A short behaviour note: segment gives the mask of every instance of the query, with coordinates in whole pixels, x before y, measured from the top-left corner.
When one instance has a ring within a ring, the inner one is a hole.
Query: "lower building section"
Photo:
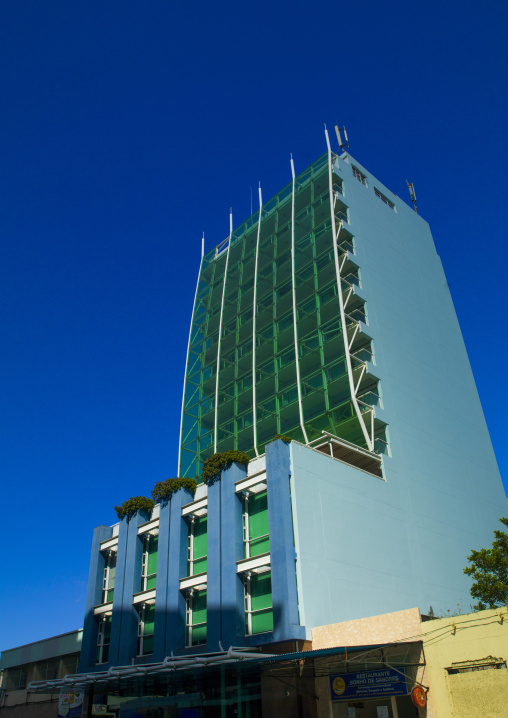
[[[194,493],[181,487],[149,514],[139,511],[112,527],[101,526],[94,530],[80,672],[102,671],[111,667],[162,661],[168,656],[214,653],[233,646],[251,648],[310,638],[314,627],[418,606],[424,614],[431,607],[444,614],[450,606],[469,605],[469,579],[462,573],[468,546],[487,544],[500,507],[486,500],[477,512],[472,506],[468,515],[477,515],[473,522],[454,514],[454,496],[424,492],[413,473],[401,477],[393,469],[390,457],[384,457],[382,464],[369,462],[375,455],[324,433],[321,442],[312,447],[279,439],[267,444],[265,455],[250,461],[248,467],[234,463],[207,485],[198,485]]]
[[[55,718],[60,715],[89,717],[99,715],[120,718],[277,718],[297,715],[301,718],[417,718],[497,718],[506,714],[505,708],[508,697],[508,607],[437,619],[422,615],[417,608],[316,627],[312,632],[312,641],[294,641],[266,646],[262,649],[240,648],[167,657],[159,662],[148,661],[141,665],[129,664],[110,669],[61,677],[61,673],[23,663],[29,654],[27,646],[2,653],[0,665],[4,670],[0,707],[0,718]],[[23,701],[18,700],[19,678],[23,675],[35,676],[24,691]],[[71,656],[53,656],[51,665],[68,662]],[[55,644],[55,638],[39,644]]]
[[[265,456],[251,462],[249,467],[234,463],[211,483],[199,485],[194,493],[182,488],[148,514],[140,511],[112,527],[99,527],[95,530],[90,568],[82,657],[80,672],[101,671],[113,666],[161,661],[167,656],[221,651],[224,646],[250,647],[305,639],[305,629],[299,618],[298,596],[290,482],[291,478],[289,446],[279,440],[269,445]]]

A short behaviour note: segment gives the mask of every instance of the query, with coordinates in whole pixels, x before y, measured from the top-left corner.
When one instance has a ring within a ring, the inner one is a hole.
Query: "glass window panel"
[[[207,560],[206,556],[203,558],[201,558],[193,561],[193,575],[206,572],[207,568]]]
[[[143,655],[151,654],[153,651],[153,645],[154,639],[153,635],[148,635],[150,636],[145,635],[143,639]]]
[[[267,491],[265,490],[248,498],[249,526],[249,539],[254,539],[268,534],[268,516]]]
[[[192,630],[192,645],[201,645],[206,643],[207,626],[205,623],[204,625],[194,626]]]
[[[156,574],[153,575],[148,577],[147,576],[146,586],[146,590],[148,590],[156,588]]]
[[[252,633],[256,634],[264,632],[273,631],[273,612],[271,608],[267,610],[259,613],[252,614]]]
[[[268,537],[264,538],[256,539],[250,541],[250,557],[254,557],[269,552],[270,548],[269,538]]]
[[[192,598],[192,615],[193,625],[202,623],[206,623],[207,611],[206,606],[207,592],[205,591],[195,592]]]
[[[111,634],[111,624],[112,620],[111,616],[108,616],[104,621],[104,631],[103,629],[104,641],[105,643],[109,643],[110,638]]]
[[[145,607],[144,618],[144,636],[153,635],[154,631],[155,607],[154,605]]]
[[[202,517],[195,520],[194,525],[194,543],[193,560],[207,556],[207,517]]]
[[[151,536],[149,540],[148,549],[148,554],[147,575],[151,575],[157,573],[157,566],[158,544],[158,536]]]
[[[271,573],[269,572],[264,574],[254,575],[250,578],[251,602],[252,611],[260,610],[272,607],[271,578]]]

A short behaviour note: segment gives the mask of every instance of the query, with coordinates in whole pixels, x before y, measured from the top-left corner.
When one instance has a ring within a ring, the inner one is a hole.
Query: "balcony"
[[[383,478],[382,467],[382,458],[378,455],[354,444],[338,437],[324,430],[321,437],[310,442],[309,446],[313,449],[379,478]]]

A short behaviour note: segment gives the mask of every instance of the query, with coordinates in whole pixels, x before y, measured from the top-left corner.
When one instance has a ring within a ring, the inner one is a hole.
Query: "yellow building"
[[[435,706],[436,718],[504,718],[508,717],[508,607],[424,622],[421,627],[426,665],[426,673]]]
[[[421,640],[422,650],[419,659],[414,658],[414,669],[408,676],[408,691],[414,684],[421,684],[427,690],[427,704],[425,708],[408,707],[407,697],[378,698],[357,703],[330,700],[326,679],[316,679],[316,692],[318,696],[318,718],[369,718],[377,714],[393,718],[405,718],[410,715],[426,718],[508,718],[508,607],[431,620],[426,617],[422,620],[418,608],[315,628],[313,632],[312,650],[344,646],[348,647],[392,643],[401,649],[405,643]]]

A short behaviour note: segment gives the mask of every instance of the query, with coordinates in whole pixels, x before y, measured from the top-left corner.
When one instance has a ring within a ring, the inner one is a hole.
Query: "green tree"
[[[474,607],[475,610],[480,610],[508,605],[508,533],[496,529],[494,533],[495,538],[490,549],[473,550],[467,558],[471,565],[464,569],[464,573],[472,577],[473,581],[471,592],[473,598],[480,599]],[[501,518],[500,522],[508,528],[508,518]]]

